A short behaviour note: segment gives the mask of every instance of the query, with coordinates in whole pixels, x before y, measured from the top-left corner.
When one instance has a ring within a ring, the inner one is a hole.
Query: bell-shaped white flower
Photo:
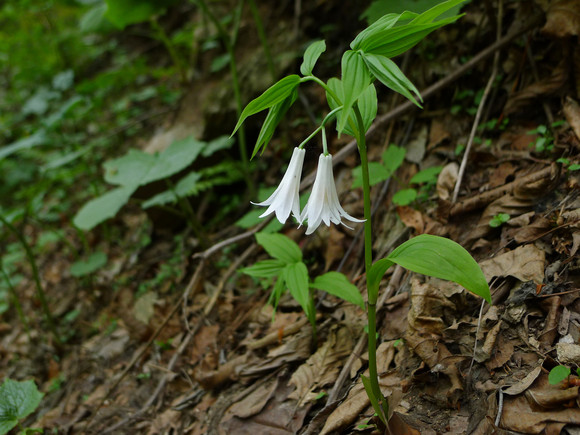
[[[261,218],[275,212],[277,218],[281,223],[285,223],[291,212],[300,223],[299,187],[301,175],[305,154],[305,149],[295,148],[289,165],[283,178],[279,186],[268,199],[260,203],[253,203],[254,205],[263,206],[268,206],[267,210],[259,217]]]
[[[364,222],[364,220],[357,219],[351,216],[341,207],[337,193],[333,175],[332,156],[320,154],[318,168],[315,180],[310,197],[300,217],[299,221],[308,220],[308,228],[305,235],[313,233],[323,221],[329,227],[331,222],[335,224],[343,224],[348,228],[353,229],[342,223],[342,218],[352,222]]]

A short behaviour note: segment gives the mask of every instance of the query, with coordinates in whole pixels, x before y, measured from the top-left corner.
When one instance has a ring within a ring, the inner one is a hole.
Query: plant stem
[[[23,325],[27,335],[30,339],[30,330],[29,326],[28,321],[24,313],[16,290],[13,286],[9,276],[5,270],[2,266],[0,258],[0,271],[7,285],[12,297],[14,305],[17,311],[18,316]]]
[[[217,30],[229,56],[230,74],[231,72],[236,107],[237,117],[239,118],[243,109],[237,66],[235,58],[234,48],[228,35],[220,22],[214,14],[209,9],[204,0],[197,0],[196,2],[202,10],[202,11],[213,23]],[[249,191],[251,196],[255,196],[255,186],[251,179],[246,142],[244,124],[239,127],[237,134],[243,169],[242,171]]]
[[[249,0],[250,10],[256,25],[258,35],[264,50],[264,52],[267,62],[269,71],[272,78],[275,81],[277,77],[277,73],[269,47],[268,41],[265,33],[263,23],[260,16],[259,12],[254,0]]]
[[[364,229],[365,270],[367,279],[367,289],[369,272],[372,265],[372,233],[369,170],[363,119],[357,104],[354,104],[353,108],[357,124],[357,143],[360,155],[361,161],[364,202],[364,219],[365,217]],[[368,323],[368,344],[369,366],[369,378],[371,385],[372,391],[376,398],[382,405],[385,417],[384,422],[388,415],[387,403],[384,399],[379,386],[377,369],[376,354],[377,343],[376,334],[376,300],[369,300],[367,309]]]
[[[151,26],[157,35],[158,39],[163,43],[169,54],[175,66],[179,72],[182,84],[187,84],[187,71],[177,52],[176,52],[174,44],[170,40],[162,26],[160,26],[156,18],[154,16],[150,21]]]
[[[30,264],[37,290],[37,295],[42,307],[49,328],[57,344],[61,344],[62,342],[59,336],[51,313],[46,298],[45,293],[40,280],[40,277],[33,253],[23,234],[20,232],[0,214],[0,222],[6,226],[18,239],[24,248]]]

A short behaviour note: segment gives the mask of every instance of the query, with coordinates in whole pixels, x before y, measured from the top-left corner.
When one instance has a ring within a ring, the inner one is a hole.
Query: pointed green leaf
[[[409,240],[398,247],[387,257],[388,260],[412,271],[426,275],[455,282],[459,284],[469,291],[485,299],[488,303],[492,304],[490,291],[485,277],[479,266],[467,251],[459,244],[449,239],[437,236],[423,234]]]
[[[387,14],[380,18],[357,35],[357,37],[351,42],[350,47],[354,50],[362,49],[361,44],[373,35],[379,32],[392,28],[397,22],[414,18],[418,16],[418,14],[410,12],[405,12],[402,14],[393,13]]]
[[[290,96],[270,108],[267,116],[263,124],[256,142],[251,158],[253,158],[262,148],[262,153],[274,134],[276,128],[288,109],[292,106],[296,99],[298,94],[295,88],[290,95]]]
[[[376,413],[384,424],[387,425],[387,422],[383,412],[380,406],[379,401],[372,390],[370,379],[361,374],[361,380],[362,382],[368,397]]]
[[[287,286],[294,299],[300,304],[309,319],[312,319],[314,315],[311,308],[310,299],[309,282],[308,272],[305,263],[299,262],[287,265],[284,270],[284,277]]]
[[[123,186],[110,191],[103,195],[93,199],[88,202],[78,211],[73,220],[74,225],[83,230],[87,231],[109,218],[115,216],[122,206],[126,204],[132,194],[136,190],[138,186]]]
[[[320,55],[326,51],[326,45],[324,40],[322,40],[311,43],[304,53],[304,58],[300,68],[301,73],[304,77],[312,74],[312,71]]]
[[[364,309],[364,303],[360,292],[357,287],[350,282],[344,274],[337,272],[333,272],[331,271],[315,278],[314,282],[311,285],[311,287],[324,291],[359,306]]]
[[[87,260],[80,260],[72,264],[70,270],[71,275],[75,277],[80,277],[89,275],[96,271],[102,267],[108,262],[108,258],[105,252],[99,251],[91,254]]]
[[[279,303],[280,298],[286,289],[286,284],[284,276],[285,276],[285,271],[283,268],[278,278],[275,283],[269,298],[268,302],[273,306],[274,310],[272,317],[272,321],[274,321],[275,311]]]
[[[417,197],[417,190],[412,188],[407,189],[398,190],[392,198],[392,202],[396,205],[400,206],[404,206],[409,204],[414,201]]]
[[[422,24],[430,22],[441,16],[441,15],[450,10],[455,8],[456,12],[455,13],[459,12],[460,4],[466,2],[466,0],[448,0],[437,5],[429,9],[421,14],[416,18],[412,22],[412,24]]]
[[[143,178],[140,184],[146,184],[158,180],[163,179],[175,174],[188,167],[198,156],[202,152],[206,146],[205,142],[199,141],[192,136],[181,140],[175,141],[166,149],[158,155],[154,165]]]
[[[367,88],[371,82],[371,77],[368,69],[360,54],[355,51],[349,50],[344,53],[341,61],[342,75],[343,99],[342,101],[343,107],[342,113],[348,114],[351,108],[360,96]],[[339,135],[343,132],[348,119],[346,115],[339,118],[338,127],[337,128]]]
[[[374,76],[383,84],[393,90],[401,94],[410,100],[419,107],[422,107],[413,96],[413,92],[422,101],[420,93],[410,80],[408,79],[394,62],[386,57],[365,53],[363,56],[364,61]]]
[[[269,255],[288,264],[302,261],[302,253],[298,245],[288,237],[281,234],[271,234],[257,233],[256,236],[257,241],[266,251]]]
[[[271,277],[278,276],[283,268],[285,267],[286,263],[280,260],[276,259],[270,259],[268,260],[260,261],[249,267],[245,268],[239,269],[241,272],[250,276],[262,278],[267,278]]]
[[[370,84],[364,92],[360,96],[357,103],[363,119],[363,123],[365,127],[365,133],[366,133],[377,115],[377,100],[376,89],[374,85]],[[341,105],[344,98],[342,82],[336,78],[331,78],[327,84],[328,86],[340,100],[338,102],[327,92],[327,100],[331,109],[335,109]],[[356,138],[358,129],[354,112],[352,108],[350,109],[348,120],[343,132]],[[344,110],[337,112],[337,132],[338,126],[342,121]]]
[[[300,76],[296,75],[291,75],[282,79],[270,87],[261,95],[249,103],[242,112],[233,132],[232,131],[231,137],[237,131],[246,118],[261,111],[271,107],[281,102],[289,96],[296,88],[300,82]]]
[[[388,257],[377,261],[373,263],[370,269],[367,274],[368,298],[369,304],[376,304],[378,298],[378,294],[380,282],[386,272],[394,263]]]

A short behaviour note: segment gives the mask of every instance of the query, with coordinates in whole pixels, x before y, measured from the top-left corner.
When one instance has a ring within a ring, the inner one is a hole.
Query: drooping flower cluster
[[[320,154],[318,168],[311,195],[303,211],[300,214],[299,195],[299,186],[305,153],[303,149],[295,148],[288,168],[279,186],[266,201],[254,205],[265,206],[269,208],[259,217],[264,217],[275,212],[277,218],[281,223],[285,223],[291,212],[301,226],[304,220],[308,221],[307,235],[312,234],[322,222],[329,227],[331,223],[342,224],[350,228],[342,222],[343,218],[354,223],[365,222],[351,216],[341,207],[336,188],[333,175],[332,156]]]

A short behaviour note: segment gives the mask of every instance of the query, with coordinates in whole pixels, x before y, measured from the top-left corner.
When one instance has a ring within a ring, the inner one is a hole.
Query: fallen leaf
[[[576,138],[580,140],[580,106],[577,101],[573,99],[569,96],[567,96],[564,103],[563,108],[563,112],[566,119],[568,123],[572,128],[576,136]]]
[[[523,282],[533,281],[537,284],[541,284],[544,278],[545,256],[545,252],[533,245],[524,245],[513,250],[484,261],[479,264],[488,282],[494,277],[499,277],[512,276]]]
[[[288,397],[298,400],[298,407],[315,399],[316,395],[314,391],[327,385],[335,381],[343,361],[344,357],[349,355],[353,347],[353,339],[348,329],[344,327],[331,330],[327,339],[323,345],[303,364],[292,374],[289,384],[296,386],[296,390]]]
[[[580,33],[580,0],[557,0],[550,4],[550,5],[546,15],[546,22],[541,32],[549,36],[559,38],[563,38],[573,36],[578,36]]]
[[[135,318],[145,324],[148,324],[150,320],[154,313],[154,307],[157,300],[157,294],[154,292],[147,292],[137,299],[134,306],[133,311]]]
[[[438,196],[441,200],[450,200],[458,177],[459,168],[458,163],[452,162],[443,167],[443,168],[439,174],[437,180],[436,189]]]

